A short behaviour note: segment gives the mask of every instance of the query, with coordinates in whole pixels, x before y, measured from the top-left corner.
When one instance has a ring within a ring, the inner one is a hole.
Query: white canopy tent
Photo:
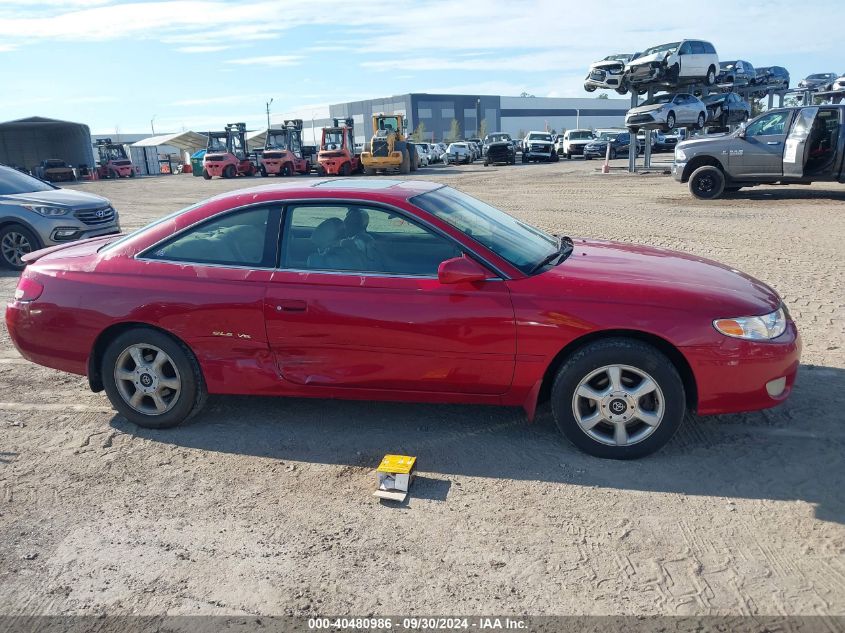
[[[133,143],[131,147],[150,147],[167,146],[174,147],[184,152],[191,154],[199,150],[206,148],[208,140],[206,136],[192,131],[180,132],[182,133],[160,135],[149,137]]]

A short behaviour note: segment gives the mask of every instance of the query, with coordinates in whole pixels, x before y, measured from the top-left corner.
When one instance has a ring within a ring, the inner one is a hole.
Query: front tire
[[[711,66],[709,67],[706,77],[706,83],[709,87],[716,83],[716,72],[715,67]]]
[[[114,408],[129,421],[146,428],[161,429],[179,425],[200,411],[207,396],[206,386],[198,363],[192,352],[183,344],[160,331],[144,327],[130,329],[116,337],[107,347],[101,363],[101,374],[105,390]]]
[[[696,129],[700,129],[699,130],[703,129],[706,121],[706,117],[705,113],[701,112],[698,116],[696,124]]]
[[[683,382],[669,359],[654,347],[640,341],[623,338],[611,338],[590,344],[577,351],[565,361],[558,371],[552,389],[552,408],[556,424],[563,435],[578,448],[593,456],[614,459],[634,459],[651,454],[665,445],[679,428],[687,411]]]
[[[41,248],[39,239],[30,229],[20,224],[9,224],[0,231],[0,262],[6,268],[19,271],[24,269],[26,264],[20,259],[25,255]]]
[[[209,173],[207,169],[203,169],[202,175],[204,179],[209,180],[212,178],[211,174]]]
[[[689,190],[694,197],[704,200],[712,200],[720,197],[724,191],[725,185],[725,177],[722,171],[718,167],[711,165],[705,165],[695,170],[690,177],[689,182]]]
[[[671,131],[675,126],[676,122],[676,118],[674,112],[668,112],[666,120],[666,131]]]

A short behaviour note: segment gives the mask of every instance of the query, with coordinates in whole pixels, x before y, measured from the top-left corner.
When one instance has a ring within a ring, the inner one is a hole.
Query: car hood
[[[563,263],[545,272],[541,275],[571,298],[643,305],[654,305],[706,314],[708,318],[717,318],[766,314],[777,309],[782,301],[775,291],[761,281],[728,266],[689,254],[662,248],[608,241],[576,239],[573,252]]]
[[[651,104],[649,105],[643,105],[633,108],[628,111],[628,114],[638,114],[661,110],[665,106],[669,104]]]
[[[666,58],[667,54],[666,52],[660,52],[645,56],[639,57],[633,60],[627,64],[627,67],[633,67],[654,62],[662,61]]]
[[[100,208],[110,204],[108,199],[97,195],[70,189],[57,189],[47,191],[4,195],[0,196],[0,203],[7,202],[19,204],[35,204],[67,207],[74,210],[81,209]]]
[[[621,69],[625,67],[625,63],[620,61],[614,60],[605,60],[601,61],[595,62],[590,65],[590,70],[599,69]]]
[[[706,145],[707,143],[711,143],[718,138],[724,140],[732,137],[737,133],[732,133],[728,134],[710,134],[705,137],[701,138],[690,139],[678,142],[676,145],[676,149],[687,149],[694,148],[699,145]]]

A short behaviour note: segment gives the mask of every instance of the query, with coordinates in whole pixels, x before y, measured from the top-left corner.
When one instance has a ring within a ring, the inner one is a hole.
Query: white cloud
[[[229,45],[198,45],[194,46],[184,46],[176,49],[177,52],[192,54],[209,53],[217,52],[231,49],[236,47]]]
[[[274,67],[280,67],[295,66],[301,64],[302,57],[295,55],[287,55],[263,56],[257,55],[253,57],[229,60],[225,63],[240,65],[260,65]]]

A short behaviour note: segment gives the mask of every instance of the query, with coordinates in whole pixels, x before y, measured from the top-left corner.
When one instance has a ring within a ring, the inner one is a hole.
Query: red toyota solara
[[[548,398],[559,430],[577,447],[599,457],[634,458],[654,452],[669,440],[689,410],[711,414],[763,409],[782,402],[792,389],[799,363],[800,341],[796,328],[778,294],[760,281],[718,263],[665,249],[549,235],[453,188],[423,181],[348,179],[259,187],[225,194],[179,211],[127,236],[98,238],[31,253],[6,316],[9,333],[23,356],[36,363],[87,377],[93,391],[105,390],[116,411],[138,425],[155,428],[173,427],[200,411],[208,393],[486,404],[521,406],[532,419],[538,401]]]

